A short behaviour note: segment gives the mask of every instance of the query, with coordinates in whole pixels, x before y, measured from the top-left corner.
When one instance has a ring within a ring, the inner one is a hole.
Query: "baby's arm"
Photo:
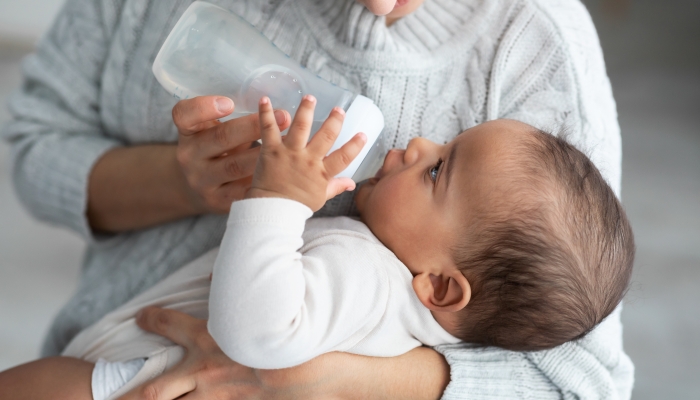
[[[329,332],[340,332],[337,325],[357,322],[338,319],[339,306],[332,298],[338,295],[330,285],[334,278],[324,264],[338,261],[308,254],[303,257],[298,251],[303,244],[302,237],[306,220],[325,203],[326,199],[355,184],[349,180],[339,180],[333,177],[348,165],[364,145],[363,135],[357,136],[337,151],[326,157],[342,125],[343,111],[335,109],[313,139],[307,144],[315,103],[311,97],[302,101],[288,136],[282,140],[276,126],[269,99],[261,100],[260,111],[263,145],[248,199],[232,204],[228,227],[214,269],[210,300],[209,330],[223,351],[234,360],[250,367],[269,369],[289,367],[306,361],[347,339],[347,332],[342,339]]]
[[[375,246],[359,235],[345,234],[335,231],[314,239],[301,255],[298,250],[302,244],[301,235],[306,217],[311,215],[310,209],[300,203],[285,199],[257,199],[233,203],[226,233],[215,266],[210,299],[209,331],[224,353],[239,363],[256,368],[273,369],[295,366],[329,351],[346,350],[367,335],[377,324],[384,313],[389,293],[386,269],[376,267],[386,260]]]
[[[43,400],[47,399],[58,400],[92,400],[91,382],[94,364],[74,358],[66,357],[52,357],[38,360],[18,366],[0,373],[0,399]]]

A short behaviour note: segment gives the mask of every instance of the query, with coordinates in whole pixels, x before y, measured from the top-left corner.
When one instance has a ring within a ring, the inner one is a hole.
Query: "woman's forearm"
[[[260,136],[257,113],[220,123],[218,119],[230,114],[234,108],[233,102],[228,98],[217,96],[205,96],[181,101],[173,109],[173,121],[179,132],[178,145],[145,145],[113,149],[99,159],[89,176],[87,217],[94,231],[115,232],[146,228],[185,217],[207,213],[227,213],[232,202],[243,198],[250,185],[260,149],[255,145]],[[280,130],[288,129],[291,119],[286,111],[275,111],[275,120]]]
[[[201,213],[196,204],[176,159],[176,145],[143,145],[139,146],[117,148],[109,151],[98,160],[89,177],[87,215],[93,230],[112,233],[145,228]]]
[[[399,357],[387,358],[368,358],[371,367],[362,365],[358,371],[362,373],[357,379],[356,384],[348,389],[341,397],[347,399],[439,399],[450,381],[450,369],[449,365],[442,355],[429,348],[419,347]]]
[[[266,398],[281,399],[306,398],[355,400],[378,399],[439,399],[450,381],[450,367],[442,355],[429,348],[420,347],[398,357],[370,357],[338,352],[325,354],[297,367],[278,370],[258,370],[256,374],[261,382],[261,386],[270,394]]]
[[[439,399],[450,381],[450,367],[442,355],[431,349],[423,347],[416,348],[398,357],[382,358],[363,356],[340,352],[326,353],[296,367],[272,370],[254,370],[236,363],[226,356],[216,344],[207,329],[207,321],[196,319],[179,311],[149,307],[139,313],[137,323],[142,329],[165,337],[186,348],[185,358],[170,371],[134,390],[128,398],[141,399],[153,399],[153,393],[161,394],[156,399],[171,400],[187,393],[202,398],[273,399]]]

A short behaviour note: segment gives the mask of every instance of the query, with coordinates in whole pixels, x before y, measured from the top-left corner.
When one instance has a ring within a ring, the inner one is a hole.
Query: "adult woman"
[[[26,84],[10,106],[16,118],[6,130],[15,154],[15,180],[20,197],[36,216],[73,228],[90,240],[79,291],[56,319],[43,354],[56,354],[82,328],[218,243],[226,221],[218,214],[245,191],[257,151],[249,148],[257,133],[254,116],[219,125],[212,120],[231,112],[233,105],[224,98],[207,97],[179,103],[169,115],[176,102],[161,89],[150,73],[150,65],[167,32],[191,1],[69,0],[49,35],[25,65]],[[373,98],[385,114],[388,144],[401,147],[417,135],[443,142],[470,126],[496,117],[519,119],[539,127],[567,124],[575,143],[593,151],[592,159],[619,191],[620,146],[614,106],[595,33],[585,11],[577,1],[529,0],[510,1],[446,0],[390,0],[364,0],[365,7],[350,0],[220,0],[215,2],[239,13],[294,58],[327,79]],[[587,338],[547,352],[529,354],[511,353],[496,349],[470,350],[458,345],[438,348],[450,364],[452,380],[444,397],[474,396],[513,397],[559,396],[564,392],[587,397],[628,397],[631,389],[631,365],[621,349],[618,312]],[[432,350],[419,349],[398,360],[349,361],[360,368],[379,363],[392,397],[409,397],[402,389],[415,389],[415,397],[433,396],[447,383],[445,360]],[[182,343],[195,334],[207,350],[214,348],[200,332],[179,334],[167,322],[163,332]],[[348,213],[352,205],[348,196],[339,196],[324,209],[326,214]],[[194,381],[186,368],[177,370],[180,377],[149,388],[168,388]],[[316,364],[329,369],[351,356],[331,355]],[[272,375],[267,388],[299,377]],[[427,372],[430,378],[418,388],[408,385]],[[571,368],[584,370],[588,376],[572,379]],[[259,375],[246,370],[232,382]],[[372,393],[381,396],[379,385],[368,384]],[[312,391],[333,392],[314,383]],[[288,124],[288,116],[281,114],[278,123]],[[366,397],[356,390],[341,394]],[[388,18],[373,16],[390,11]],[[169,144],[179,136],[179,145]],[[186,346],[194,353],[198,346]]]

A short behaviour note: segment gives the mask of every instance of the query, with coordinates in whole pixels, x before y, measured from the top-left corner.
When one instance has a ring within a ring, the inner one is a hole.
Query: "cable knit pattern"
[[[618,194],[620,187],[621,146],[614,102],[594,27],[584,7],[576,0],[427,0],[417,11],[386,28],[383,17],[376,17],[353,0],[212,0],[246,18],[289,55],[329,81],[371,97],[385,114],[387,144],[404,148],[411,138],[420,136],[444,143],[466,128],[494,118],[515,118],[545,129],[568,132],[570,140],[591,156]],[[94,237],[85,218],[87,178],[98,157],[114,146],[176,141],[177,133],[169,114],[176,100],[168,95],[151,75],[150,67],[165,37],[192,0],[68,0],[49,32],[23,66],[25,84],[9,101],[14,118],[3,131],[13,150],[13,178],[21,201],[36,217],[80,233],[89,243],[78,291],[56,318],[44,346],[43,354],[57,354],[77,332],[219,243],[225,227],[225,217],[205,216],[185,219],[149,229],[107,237]],[[443,398],[629,398],[633,380],[633,366],[622,350],[619,310],[588,337],[547,352],[524,354],[495,349],[471,349],[466,345],[439,346],[451,366],[452,380]],[[340,215],[354,212],[350,194],[333,199],[318,215]]]

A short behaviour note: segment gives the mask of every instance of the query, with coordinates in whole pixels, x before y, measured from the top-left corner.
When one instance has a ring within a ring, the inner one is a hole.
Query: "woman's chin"
[[[379,16],[388,14],[392,12],[398,5],[399,1],[377,0],[363,0],[358,2],[362,4],[374,14]],[[404,4],[410,0],[400,0],[405,3]]]
[[[424,0],[399,0],[395,2],[392,10],[385,15],[388,20],[397,20],[408,15],[412,13],[417,9],[423,4]]]

